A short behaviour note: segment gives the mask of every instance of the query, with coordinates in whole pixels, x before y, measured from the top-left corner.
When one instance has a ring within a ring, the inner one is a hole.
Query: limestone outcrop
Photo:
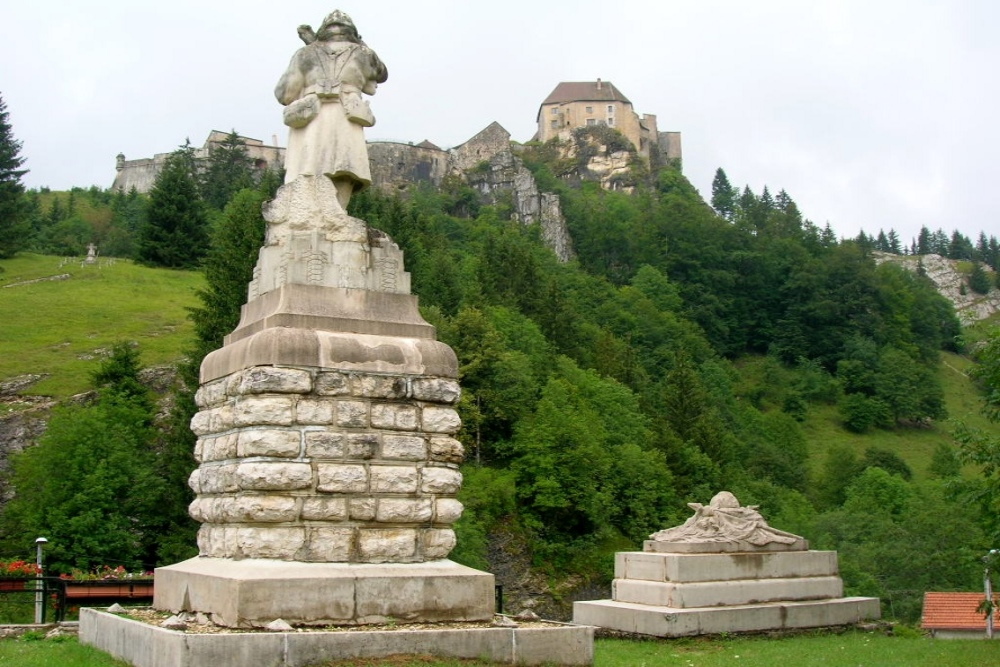
[[[987,295],[978,294],[967,287],[967,276],[958,270],[959,260],[952,260],[936,254],[918,255],[899,255],[875,251],[873,255],[877,263],[893,262],[915,273],[921,271],[934,283],[940,293],[952,303],[959,318],[963,325],[968,325],[988,318],[1000,311],[1000,289],[994,288]],[[992,277],[993,271],[989,266],[982,266]]]

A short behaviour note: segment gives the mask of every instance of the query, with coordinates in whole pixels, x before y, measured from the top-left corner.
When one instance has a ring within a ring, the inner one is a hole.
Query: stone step
[[[688,608],[751,604],[765,602],[808,600],[839,598],[843,593],[842,580],[836,576],[821,577],[778,578],[754,580],[720,581],[689,583],[656,582],[628,579],[617,579],[613,581],[612,597],[615,601],[676,608]]]
[[[851,624],[880,617],[880,604],[877,598],[850,597],[819,601],[781,602],[738,606],[682,609],[606,600],[575,602],[573,620],[577,624],[598,626],[625,632],[665,637],[834,626]]]
[[[662,582],[692,582],[834,576],[838,574],[837,552],[833,551],[798,551],[792,552],[705,554],[688,554],[641,552],[617,552],[615,563],[615,578],[627,579]]]

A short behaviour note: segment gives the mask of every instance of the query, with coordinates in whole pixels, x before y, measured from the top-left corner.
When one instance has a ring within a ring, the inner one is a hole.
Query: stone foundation
[[[593,628],[552,624],[547,627],[479,628],[334,632],[279,632],[196,634],[168,630],[93,609],[81,609],[80,643],[93,646],[138,667],[256,667],[304,667],[338,659],[379,658],[395,655],[431,655],[444,658],[485,659],[501,665],[593,665]]]

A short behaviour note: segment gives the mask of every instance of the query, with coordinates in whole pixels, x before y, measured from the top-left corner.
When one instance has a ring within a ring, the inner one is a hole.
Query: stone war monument
[[[633,633],[667,637],[708,634],[819,627],[851,624],[881,616],[878,598],[843,597],[843,583],[839,576],[836,551],[809,551],[806,539],[771,527],[754,506],[742,506],[732,492],[719,492],[708,505],[689,503],[695,514],[682,525],[652,534],[641,552],[621,552],[617,554],[611,600],[574,602],[574,622]]]
[[[285,632],[279,642],[269,633],[186,634],[180,631],[167,653],[178,652],[180,662],[139,657],[125,645],[169,641],[130,626],[100,627],[108,618],[88,610],[81,622],[81,640],[143,665],[304,665],[335,657],[365,657],[407,652],[494,659],[519,664],[591,664],[593,627],[555,626],[543,628],[489,627],[494,615],[494,576],[446,559],[455,544],[454,522],[460,517],[463,447],[455,437],[461,423],[455,408],[460,396],[456,355],[420,315],[400,249],[389,237],[346,213],[350,196],[371,183],[363,129],[376,122],[366,99],[387,77],[387,67],[361,38],[350,16],[338,10],[328,15],[317,30],[301,25],[299,35],[306,44],[296,51],[275,89],[289,133],[285,183],[262,211],[268,227],[237,328],[202,362],[192,429],[198,437],[194,456],[199,464],[188,482],[197,495],[188,511],[200,524],[197,558],[157,569],[154,608],[213,625],[237,629],[479,622],[479,629],[399,632]],[[219,664],[222,651],[235,657]],[[160,634],[172,631],[146,625]]]

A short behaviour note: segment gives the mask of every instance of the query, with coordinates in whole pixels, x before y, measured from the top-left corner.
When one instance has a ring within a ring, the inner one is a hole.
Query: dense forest
[[[1000,402],[1000,335],[970,346],[949,304],[925,277],[872,259],[872,251],[952,254],[997,268],[997,239],[927,232],[905,249],[894,231],[844,241],[804,219],[789,194],[734,189],[720,168],[707,204],[674,164],[650,167],[636,159],[633,192],[611,191],[570,176],[574,168],[552,144],[523,146],[518,153],[543,190],[559,194],[577,259],[562,263],[541,242],[538,228],[514,222],[512,204],[502,197],[486,200],[459,178],[439,188],[413,189],[405,199],[370,189],[352,199],[352,214],[389,234],[403,249],[423,315],[458,354],[463,392],[460,407],[467,458],[455,560],[486,570],[518,550],[549,580],[607,583],[614,551],[637,548],[649,534],[687,519],[687,502],[707,502],[718,490],[731,490],[745,504],[757,505],[774,526],[807,536],[813,548],[838,550],[848,593],[883,597],[885,614],[913,620],[925,590],[974,590],[981,582],[982,554],[1000,542],[1000,446],[995,435],[959,426],[953,446],[940,446],[927,470],[913,470],[898,452],[870,446],[862,455],[847,447],[830,447],[822,461],[813,461],[803,424],[816,410],[834,410],[844,431],[861,434],[887,430],[903,434],[939,427],[947,417],[938,371],[942,349],[978,355],[985,406],[995,420]],[[110,561],[140,568],[186,556],[194,542],[183,491],[195,439],[188,429],[198,362],[235,326],[264,228],[259,209],[280,181],[274,174],[256,174],[235,143],[207,169],[194,168],[187,147],[177,151],[150,195],[84,190],[25,193],[26,248],[49,253],[81,255],[91,241],[110,254],[162,266],[200,266],[209,283],[193,316],[197,332],[171,416],[155,420],[156,409],[134,379],[138,370],[134,351],[122,345],[95,376],[99,401],[58,411],[42,441],[15,461],[13,485],[43,491],[16,496],[0,518],[3,535],[63,531],[51,556],[58,566],[87,568]],[[90,444],[128,475],[151,479],[143,498],[106,468],[76,473],[106,475],[82,485],[42,479],[50,465],[64,465],[86,422],[88,434],[119,427],[121,435]],[[66,523],[83,502],[116,521]],[[110,504],[80,495],[99,484],[117,500]],[[203,236],[204,256],[178,253]]]

